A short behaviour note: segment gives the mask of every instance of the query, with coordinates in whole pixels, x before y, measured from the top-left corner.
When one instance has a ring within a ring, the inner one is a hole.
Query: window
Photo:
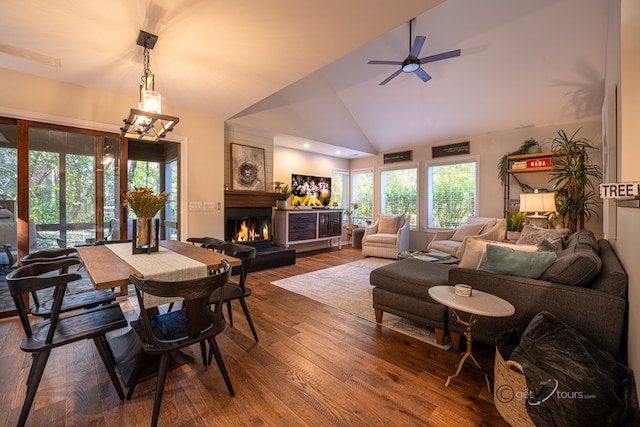
[[[415,167],[401,169],[385,170],[381,171],[381,212],[387,214],[410,214],[410,225],[414,227],[417,226],[417,190],[418,168]]]
[[[468,216],[475,216],[476,204],[477,165],[475,160],[462,163],[432,165],[428,166],[428,228],[454,228],[460,226]]]
[[[336,208],[343,209],[347,208],[349,197],[349,186],[348,184],[349,172],[344,170],[332,170],[331,177],[331,202]]]
[[[373,170],[364,170],[362,171],[354,171],[352,175],[352,189],[353,193],[351,199],[353,204],[357,203],[358,208],[353,211],[352,221],[355,223],[363,223],[368,220],[372,220],[373,202]]]

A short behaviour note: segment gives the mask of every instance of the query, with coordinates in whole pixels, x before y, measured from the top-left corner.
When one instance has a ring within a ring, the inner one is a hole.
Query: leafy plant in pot
[[[558,130],[558,136],[552,140],[552,150],[564,154],[558,157],[550,174],[550,178],[554,185],[556,193],[556,202],[558,217],[562,218],[563,224],[572,233],[585,228],[585,222],[589,220],[592,214],[597,214],[595,208],[598,198],[593,181],[602,179],[602,174],[600,166],[591,163],[587,150],[595,148],[587,138],[576,138],[579,129],[569,137],[564,130]]]
[[[506,236],[508,240],[513,241],[517,241],[524,226],[524,221],[526,217],[526,212],[522,212],[517,210],[507,210],[506,215],[507,232]]]
[[[516,150],[512,152],[505,154],[500,160],[497,166],[498,177],[503,185],[506,183],[506,179],[508,166],[508,156],[525,154],[537,152],[541,152],[538,142],[533,138],[529,138],[523,142],[521,146]]]
[[[282,187],[279,195],[277,201],[277,205],[276,205],[278,209],[286,209],[287,207],[287,202],[291,195],[290,186],[287,184]]]

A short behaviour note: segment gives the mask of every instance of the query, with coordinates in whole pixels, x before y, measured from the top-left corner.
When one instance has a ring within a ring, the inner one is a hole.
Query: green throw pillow
[[[556,254],[552,252],[525,252],[506,247],[496,245],[488,244],[486,248],[486,258],[481,264],[479,269],[488,272],[530,278],[536,279],[556,260]]]

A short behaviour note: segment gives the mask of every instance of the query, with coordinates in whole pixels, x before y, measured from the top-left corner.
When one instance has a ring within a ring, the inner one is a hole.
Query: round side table
[[[456,294],[454,286],[444,286],[434,286],[429,289],[429,294],[432,299],[448,307],[458,322],[466,327],[464,334],[466,338],[466,350],[457,366],[456,372],[448,377],[445,383],[445,387],[450,384],[451,379],[458,376],[466,360],[470,358],[477,368],[482,369],[472,353],[472,328],[483,316],[494,317],[506,317],[515,314],[515,309],[513,305],[507,301],[494,295],[481,291],[473,289],[470,296],[461,296]],[[470,314],[469,319],[465,321],[460,316],[457,311],[462,311]],[[489,392],[491,395],[491,389],[487,375],[485,375]]]

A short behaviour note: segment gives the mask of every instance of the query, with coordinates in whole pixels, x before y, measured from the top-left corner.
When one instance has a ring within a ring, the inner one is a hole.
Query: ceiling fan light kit
[[[367,64],[382,65],[400,65],[400,69],[395,72],[385,79],[378,85],[384,85],[400,74],[401,72],[408,73],[412,72],[424,82],[429,81],[432,77],[420,66],[424,64],[450,58],[460,56],[461,52],[459,49],[438,54],[422,58],[418,58],[419,55],[426,40],[426,36],[416,36],[412,46],[411,44],[412,34],[412,25],[413,19],[409,23],[409,35],[410,51],[408,57],[402,61],[391,61],[371,60]]]
[[[154,75],[149,68],[149,52],[156,44],[158,37],[154,35],[141,30],[138,36],[136,44],[140,46],[144,47],[144,65],[143,74],[141,78],[142,82],[139,89],[139,99],[138,108],[130,110],[129,115],[124,120],[124,125],[121,129],[121,136],[132,139],[142,140],[152,142],[156,142],[165,137],[168,132],[172,131],[175,126],[179,121],[179,118],[161,114],[161,94],[154,89]]]

